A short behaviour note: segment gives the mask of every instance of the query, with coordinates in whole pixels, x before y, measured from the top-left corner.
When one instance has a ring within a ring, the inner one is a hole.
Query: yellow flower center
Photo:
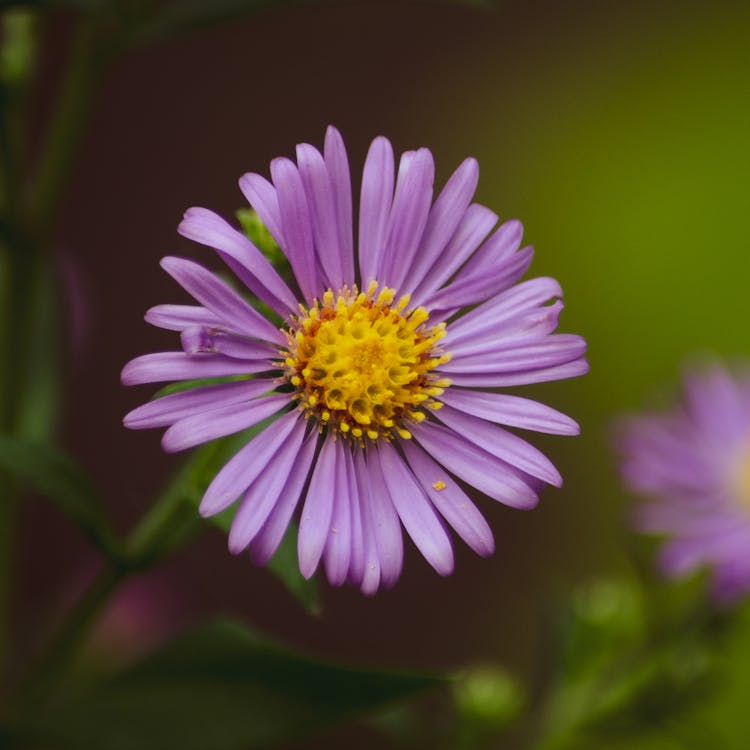
[[[377,295],[378,283],[373,281],[365,293],[345,287],[336,295],[330,289],[308,309],[303,306],[287,332],[289,343],[285,364],[286,378],[296,390],[295,397],[308,417],[315,417],[324,426],[361,441],[393,438],[394,433],[405,439],[411,438],[407,423],[423,421],[426,417],[425,409],[438,409],[442,404],[434,400],[451,382],[431,372],[451,356],[441,352],[436,343],[445,336],[445,323],[427,327],[428,313],[422,306],[408,310],[409,296],[404,296],[394,305],[395,291],[384,286]]]

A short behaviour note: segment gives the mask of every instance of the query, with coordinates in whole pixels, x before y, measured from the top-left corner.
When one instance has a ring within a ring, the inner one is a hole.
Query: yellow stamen
[[[295,397],[307,417],[314,417],[327,428],[361,441],[364,436],[373,441],[396,437],[411,439],[408,424],[422,422],[428,417],[425,408],[437,408],[431,396],[440,395],[449,382],[432,373],[447,356],[436,344],[445,334],[445,323],[427,327],[428,313],[423,307],[408,310],[410,295],[402,295],[394,306],[395,290],[372,281],[365,292],[346,287],[335,293],[330,288],[308,309],[301,307],[301,313],[287,330],[288,348],[283,354],[287,381],[297,390]]]

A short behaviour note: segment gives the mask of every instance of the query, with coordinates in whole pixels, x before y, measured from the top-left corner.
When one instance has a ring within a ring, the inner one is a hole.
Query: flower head
[[[246,288],[240,292],[194,261],[172,257],[163,259],[162,266],[199,304],[159,305],[146,313],[148,323],[181,333],[182,350],[139,356],[123,369],[124,384],[222,377],[228,382],[197,387],[153,400],[126,415],[125,425],[134,428],[167,427],[162,443],[167,451],[179,451],[275,418],[218,472],[206,491],[199,511],[208,517],[239,502],[228,540],[231,552],[247,550],[261,564],[273,555],[298,505],[302,505],[298,539],[299,565],[304,576],[312,575],[322,558],[331,584],[353,583],[369,594],[396,581],[402,568],[402,524],[428,562],[442,575],[453,571],[453,553],[445,522],[479,555],[491,555],[495,544],[488,525],[457,479],[507,506],[533,508],[542,483],[561,484],[560,474],[544,455],[501,425],[560,434],[577,434],[577,423],[561,413],[528,399],[496,392],[496,388],[572,377],[586,372],[585,343],[579,336],[553,334],[562,307],[560,286],[550,277],[518,283],[531,262],[532,248],[520,248],[522,227],[516,220],[496,226],[498,216],[472,200],[478,179],[478,163],[468,158],[457,168],[433,203],[434,162],[429,149],[404,152],[396,169],[391,143],[381,136],[370,147],[362,177],[356,253],[348,158],[339,132],[330,127],[322,154],[307,143],[297,146],[297,163],[282,157],[271,162],[271,182],[256,173],[240,178],[241,190],[289,261],[293,278],[288,284],[250,240],[217,215],[201,207],[187,210],[178,232],[214,249]],[[264,303],[282,324],[260,314],[244,297],[248,291]]]
[[[626,483],[635,491],[651,498],[637,509],[636,522],[641,531],[667,535],[659,563],[666,576],[681,577],[703,566],[712,569],[714,595],[721,600],[733,599],[750,591],[750,372],[734,375],[718,364],[709,367],[691,372],[684,378],[684,395],[681,403],[669,411],[631,418],[624,423],[620,441],[623,454],[622,473]]]

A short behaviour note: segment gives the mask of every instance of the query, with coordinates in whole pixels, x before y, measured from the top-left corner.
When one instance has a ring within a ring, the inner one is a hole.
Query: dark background
[[[208,206],[228,217],[244,203],[236,181],[244,171],[267,173],[270,158],[292,154],[298,141],[321,145],[327,123],[339,127],[347,143],[356,189],[368,142],[379,133],[390,137],[397,152],[425,144],[435,153],[439,185],[468,154],[480,159],[479,199],[504,218],[519,217],[537,253],[531,274],[557,276],[567,295],[561,330],[583,334],[589,341],[592,372],[579,380],[522,389],[581,421],[581,438],[531,437],[552,457],[566,478],[563,490],[547,489],[537,510],[525,514],[482,499],[481,506],[495,532],[498,550],[492,560],[479,559],[458,541],[456,573],[442,580],[410,546],[402,579],[394,590],[367,600],[357,590],[323,588],[324,614],[308,617],[271,574],[227,553],[225,537],[213,529],[158,571],[128,587],[101,635],[104,650],[137,649],[200,613],[230,613],[311,653],[353,663],[437,669],[493,660],[520,671],[531,669],[549,605],[577,582],[628,568],[623,548],[627,511],[610,448],[611,421],[618,413],[654,403],[673,388],[681,364],[697,354],[741,355],[750,352],[747,323],[750,98],[750,9],[746,3],[499,3],[493,12],[435,3],[320,3],[274,12],[138,49],[111,67],[91,119],[62,211],[56,251],[69,289],[70,346],[63,423],[64,445],[89,469],[122,531],[135,522],[181,460],[162,453],[157,432],[130,432],[121,427],[121,415],[150,396],[149,388],[125,389],[118,383],[121,366],[136,354],[176,347],[174,335],[148,327],[141,319],[147,307],[184,298],[158,266],[159,257],[176,252],[213,264],[210,252],[176,236],[176,226],[188,206]],[[54,511],[33,506],[21,552],[23,606],[17,627],[54,622],[65,603],[96,569],[96,557]],[[63,16],[48,29],[38,121],[43,124],[68,40],[69,25]]]

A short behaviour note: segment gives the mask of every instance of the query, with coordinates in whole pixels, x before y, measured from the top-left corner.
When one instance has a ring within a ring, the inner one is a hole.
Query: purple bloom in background
[[[716,364],[688,374],[684,379],[683,401],[670,411],[628,419],[624,422],[619,444],[623,453],[622,474],[630,488],[653,499],[637,508],[636,523],[640,530],[669,537],[662,547],[660,565],[667,577],[682,577],[701,567],[712,569],[714,594],[718,600],[732,600],[750,591],[750,371],[734,375]]]
[[[555,434],[578,434],[575,421],[540,403],[490,389],[579,376],[588,370],[582,337],[554,333],[562,307],[559,283],[548,277],[517,283],[531,264],[532,247],[520,248],[522,226],[511,220],[494,229],[499,217],[472,200],[479,179],[476,160],[465,159],[433,201],[434,162],[428,149],[405,152],[396,165],[390,141],[380,136],[373,141],[363,170],[356,246],[348,156],[338,130],[328,128],[323,153],[306,143],[297,147],[297,163],[282,157],[271,162],[271,182],[256,173],[242,176],[240,188],[288,259],[297,285],[290,288],[248,238],[207,208],[189,208],[179,228],[181,235],[213,248],[247,289],[284,320],[280,327],[256,311],[241,294],[194,261],[167,256],[161,265],[199,304],[159,305],[145,315],[152,325],[181,332],[182,350],[138,356],[123,369],[124,384],[248,375],[232,382],[202,386],[151,401],[125,416],[130,428],[168,427],[161,442],[166,451],[179,451],[245,429],[275,415],[276,419],[242,448],[214,477],[199,508],[208,517],[239,501],[228,541],[231,552],[247,550],[259,564],[272,557],[300,503],[298,550],[301,573],[309,578],[322,560],[331,584],[353,583],[369,594],[398,580],[403,559],[402,525],[428,562],[443,576],[453,572],[454,558],[446,523],[479,555],[490,555],[495,547],[491,530],[457,479],[507,506],[533,508],[543,483],[561,485],[561,475],[541,452],[497,424]]]

